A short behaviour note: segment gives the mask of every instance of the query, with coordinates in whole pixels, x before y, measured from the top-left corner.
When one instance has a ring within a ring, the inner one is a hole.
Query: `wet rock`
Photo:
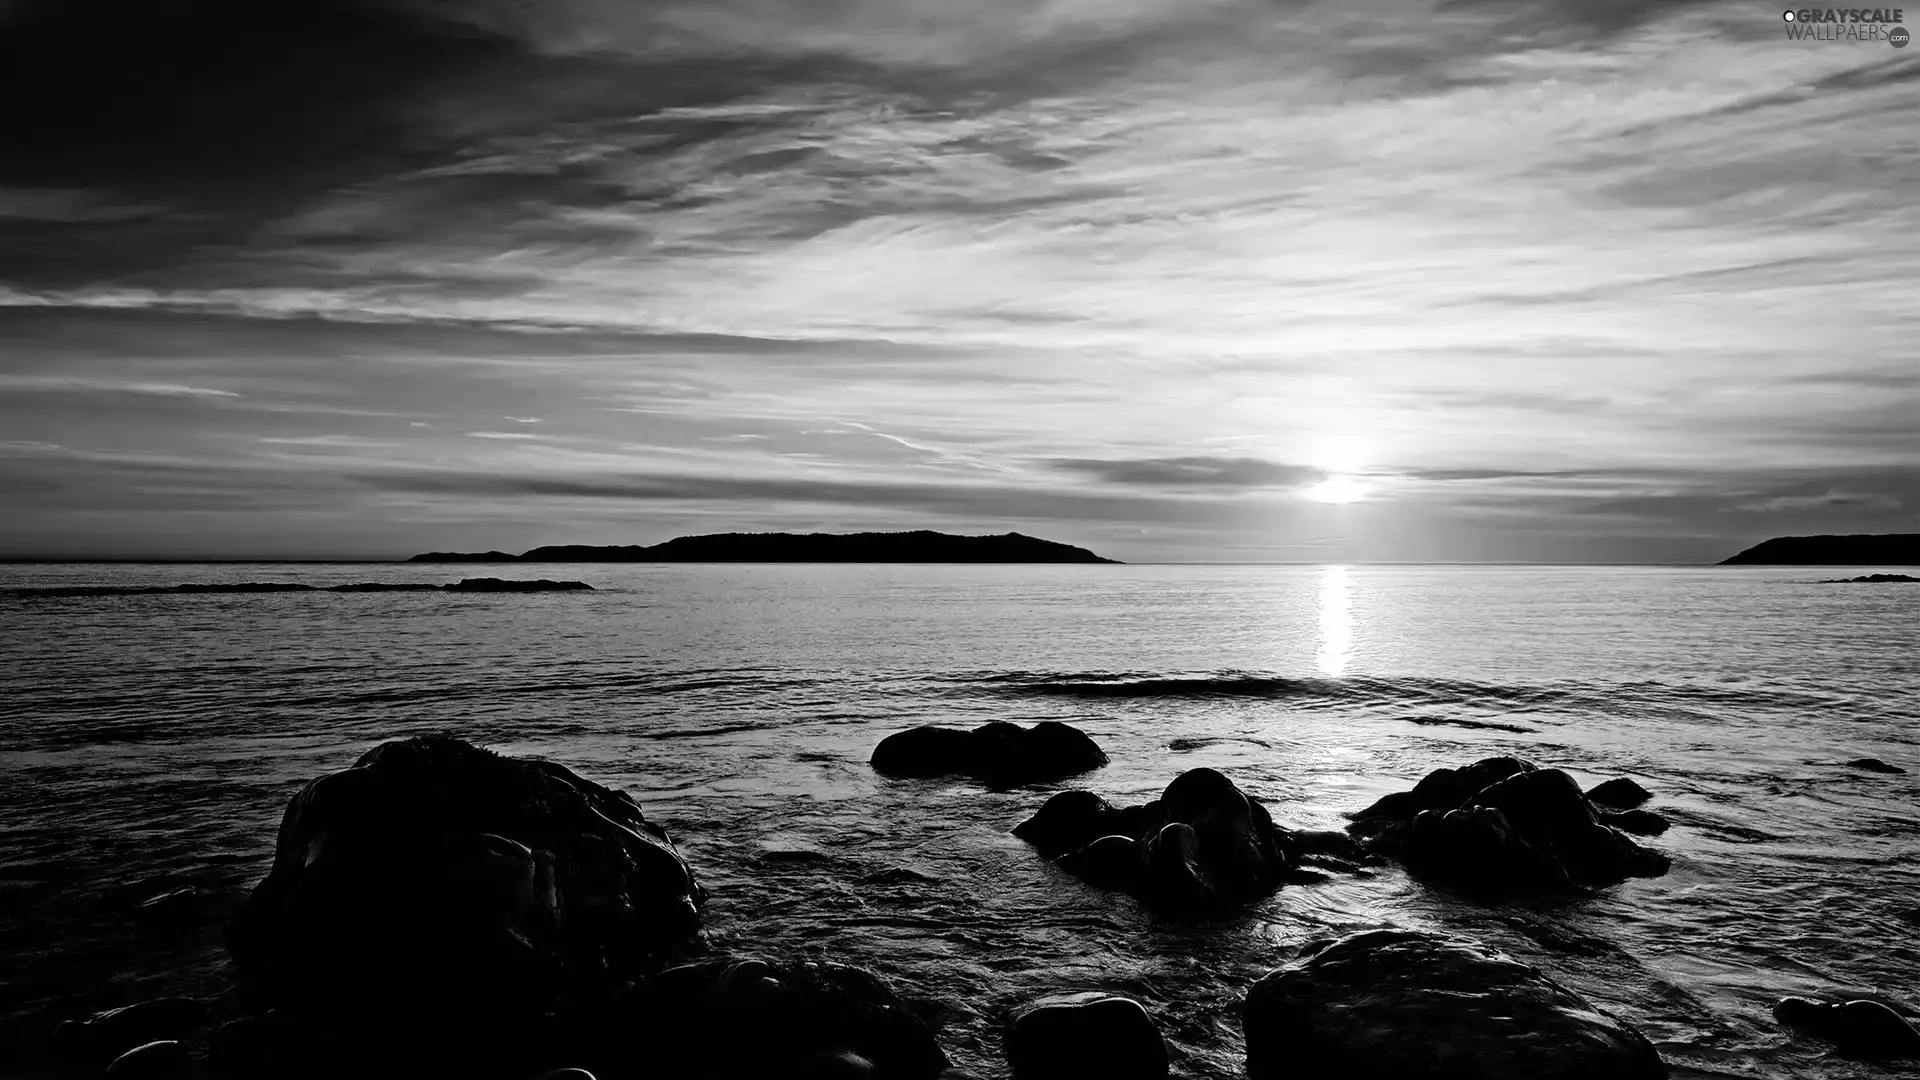
[[[176,1040],[193,1032],[206,1023],[210,1009],[206,1001],[187,997],[163,997],[101,1012],[84,1019],[67,1021],[55,1028],[52,1038],[56,1047],[66,1054],[110,1060],[134,1047],[161,1040]]]
[[[1865,758],[1852,759],[1844,764],[1849,767],[1865,771],[1886,774],[1903,774],[1907,771],[1902,768],[1885,762],[1879,759],[1869,757]]]
[[[1054,780],[1099,768],[1109,763],[1106,755],[1090,737],[1078,729],[1057,721],[1044,721],[1028,727],[996,721],[967,731],[928,725],[889,735],[877,746],[870,759],[874,769],[885,774],[908,777],[969,775],[998,786]]]
[[[1783,1025],[1833,1044],[1845,1055],[1878,1060],[1920,1058],[1920,1033],[1909,1021],[1887,1005],[1869,1000],[1852,1000],[1840,1003],[1825,1003],[1801,997],[1787,997],[1773,1007],[1774,1016]]]
[[[1460,769],[1441,768],[1430,772],[1409,791],[1390,793],[1353,816],[1355,824],[1350,829],[1364,836],[1374,831],[1373,827],[1407,822],[1423,810],[1445,811],[1457,808],[1468,798],[1492,784],[1519,773],[1535,771],[1536,766],[1522,759],[1511,757],[1497,757],[1483,760]]]
[[[157,1040],[133,1048],[113,1060],[105,1072],[106,1080],[188,1080],[193,1074],[193,1059],[181,1042],[170,1040]]]
[[[632,798],[583,779],[560,765],[502,757],[456,739],[434,736],[381,744],[349,769],[322,777],[293,797],[281,825],[273,865],[229,928],[228,944],[244,981],[257,997],[292,1014],[294,1025],[410,1046],[460,1045],[503,1067],[558,1005],[614,992],[636,976],[656,969],[696,941],[705,894],[664,831],[646,820]]]
[[[1283,841],[1264,806],[1248,798],[1230,779],[1212,768],[1189,769],[1174,779],[1161,795],[1160,804],[1168,820],[1192,826],[1198,849],[1197,863],[1203,867],[1217,889],[1236,894],[1253,894],[1273,889],[1293,862],[1282,849]]]
[[[445,591],[458,592],[502,592],[593,591],[593,587],[583,581],[540,579],[529,580],[486,578],[468,578],[456,583],[448,583],[442,587]]]
[[[1264,804],[1241,791],[1230,779],[1215,770],[1202,768],[1183,772],[1170,783],[1158,800],[1118,810],[1097,795],[1083,791],[1060,792],[1013,830],[1069,872],[1099,886],[1126,890],[1153,904],[1179,908],[1242,900],[1265,894],[1286,880],[1297,880],[1303,841],[1276,826]],[[1352,841],[1342,837],[1342,846],[1353,847]]]
[[[1101,1080],[1158,1080],[1167,1076],[1169,1064],[1165,1042],[1145,1009],[1136,1000],[1104,993],[1092,992],[1045,997],[1013,1011],[1006,1038],[1007,1054],[1015,1080],[1066,1080],[1070,1078],[1097,1077]]]
[[[1655,836],[1663,834],[1670,826],[1669,821],[1661,815],[1645,810],[1628,810],[1610,813],[1606,812],[1599,813],[1599,820],[1607,826],[1630,834],[1642,836]]]
[[[1287,833],[1295,849],[1303,855],[1330,857],[1353,862],[1363,862],[1372,858],[1365,848],[1346,833],[1334,830],[1294,830]]]
[[[1336,940],[1265,976],[1251,989],[1243,1008],[1248,1073],[1252,1080],[1378,1080],[1415,1076],[1437,1080],[1658,1080],[1669,1073],[1651,1044],[1635,1030],[1535,970],[1480,945],[1432,934],[1380,929]]]
[[[1628,810],[1640,806],[1652,798],[1652,794],[1631,778],[1619,777],[1600,783],[1586,792],[1588,799],[1596,805],[1616,810]]]
[[[1069,790],[1052,795],[1036,813],[1012,828],[1012,833],[1036,847],[1051,858],[1073,851],[1101,837],[1117,833],[1133,835],[1132,830],[1123,828],[1120,813],[1102,797],[1084,790]]]
[[[1101,887],[1129,891],[1142,887],[1149,868],[1149,850],[1147,844],[1126,835],[1111,834],[1097,838],[1076,851],[1062,856],[1057,861],[1061,868],[1090,883]]]
[[[1355,816],[1350,831],[1366,839],[1373,850],[1397,859],[1415,872],[1481,892],[1554,891],[1609,885],[1633,876],[1659,876],[1670,866],[1665,855],[1639,846],[1594,807],[1570,776],[1558,769],[1542,769],[1513,758],[1495,758],[1458,770],[1437,770],[1401,798],[1389,795]],[[1619,824],[1651,831],[1665,829],[1665,820],[1644,811],[1619,816]],[[1497,777],[1481,787],[1459,794],[1487,777]]]
[[[870,1077],[879,1080],[932,1080],[949,1065],[930,1028],[884,980],[864,969],[820,961],[779,963],[753,958],[716,957],[666,970],[641,982],[621,1010],[653,1030],[673,1033],[672,1038],[648,1044],[641,1074],[700,1080],[760,1080],[771,1077],[813,1078]],[[624,1024],[605,1027],[615,1057],[632,1056],[631,1033]]]

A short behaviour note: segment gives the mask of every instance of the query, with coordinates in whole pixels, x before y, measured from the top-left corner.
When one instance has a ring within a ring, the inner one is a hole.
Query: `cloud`
[[[839,0],[802,6],[763,0],[324,0],[263,12],[219,0],[175,10],[117,0],[18,0],[0,9],[0,94],[36,104],[0,133],[0,416],[15,443],[218,458],[252,469],[460,467],[593,486],[553,529],[668,490],[689,521],[764,520],[775,503],[812,516],[1045,514],[1056,501],[1088,529],[1220,530],[1234,548],[1339,536],[1380,554],[1542,551],[1596,525],[1577,551],[1694,551],[1758,514],[1870,522],[1913,497],[1889,474],[1920,469],[1912,436],[1920,211],[1906,195],[1920,149],[1889,136],[1909,108],[1916,58],[1786,41],[1774,13],[1723,0],[1471,0],[1334,6],[1246,0]],[[311,498],[347,516],[482,513],[488,492],[315,484]],[[1368,474],[1372,496],[1335,517],[1270,496],[1335,467]],[[123,471],[94,490],[160,513]],[[34,536],[90,527],[47,508]]]
[[[75,377],[14,375],[0,374],[0,392],[34,392],[153,395],[166,397],[239,398],[239,393],[221,389],[168,383],[121,381]]]
[[[1732,509],[1746,512],[1769,513],[1830,509],[1899,510],[1903,505],[1899,499],[1887,495],[1850,493],[1831,491],[1820,495],[1777,496],[1756,502],[1742,504]]]
[[[1055,459],[1044,463],[1056,469],[1089,477],[1109,484],[1169,488],[1213,488],[1246,489],[1282,487],[1324,478],[1327,471],[1250,458],[1195,457],[1128,459]]]

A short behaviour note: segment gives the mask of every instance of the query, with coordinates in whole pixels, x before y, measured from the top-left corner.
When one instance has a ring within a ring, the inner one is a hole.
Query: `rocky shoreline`
[[[798,1077],[934,1079],[949,1069],[938,1026],[911,993],[869,971],[824,959],[712,950],[701,926],[709,892],[667,832],[630,797],[549,762],[505,757],[441,735],[380,743],[347,769],[314,779],[291,799],[276,835],[273,864],[226,929],[235,990],[218,1002],[168,997],[69,1021],[50,1040],[68,1075],[153,1078],[455,1076],[484,1080]],[[1645,789],[1624,777],[1582,791],[1565,772],[1506,756],[1443,769],[1350,815],[1346,832],[1287,829],[1261,801],[1212,768],[1179,772],[1154,801],[1117,808],[1089,790],[1056,791],[1010,830],[1065,872],[1192,920],[1244,909],[1275,890],[1367,876],[1392,861],[1420,880],[1476,898],[1571,895],[1668,870],[1667,857],[1633,838],[1665,831]],[[1217,1009],[1245,1032],[1249,1077],[1650,1078],[1668,1075],[1656,1049],[1630,1025],[1542,973],[1474,940],[1386,928],[1313,942]],[[1064,984],[1003,1016],[1006,1059],[1015,1080],[1086,1076],[1118,1080],[1169,1076],[1168,1050],[1150,1010],[1129,997]],[[1106,764],[1106,755],[1077,728],[994,724],[969,732],[891,735],[874,753],[875,770],[910,776],[951,773],[994,779],[1067,776]],[[1920,1037],[1903,1015],[1878,1002],[1786,999],[1775,1010],[1782,1027],[1862,1058],[1920,1057]]]

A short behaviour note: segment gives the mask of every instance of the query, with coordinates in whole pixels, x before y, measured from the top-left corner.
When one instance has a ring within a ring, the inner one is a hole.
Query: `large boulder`
[[[210,1012],[208,1001],[187,997],[166,997],[149,1000],[96,1013],[88,1017],[61,1023],[52,1034],[54,1046],[65,1055],[77,1058],[110,1061],[133,1048],[156,1041],[178,1040],[199,1029],[207,1022]]]
[[[1391,1080],[1406,1076],[1435,1080],[1656,1080],[1669,1074],[1653,1046],[1634,1029],[1535,970],[1482,946],[1433,934],[1401,930],[1375,930],[1333,941],[1257,981],[1243,1006],[1248,1073],[1252,1080]]]
[[[1145,1009],[1133,999],[1097,992],[1048,996],[1020,1007],[1012,1012],[1006,1036],[1006,1050],[1015,1080],[1069,1080],[1081,1077],[1097,1077],[1103,1080],[1161,1080],[1168,1075],[1169,1062],[1165,1042]]]
[[[714,957],[671,968],[640,982],[615,1008],[629,1023],[599,1024],[594,1034],[603,1041],[599,1077],[673,1077],[677,1080],[758,1080],[787,1076],[800,1080],[933,1080],[950,1065],[928,1024],[882,978],[860,968],[822,961],[772,962],[757,958]],[[665,1037],[636,1039],[633,1023]]]
[[[1067,791],[1052,796],[1035,814],[1012,829],[1062,868],[1094,885],[1127,891],[1156,906],[1187,909],[1218,902],[1230,903],[1263,895],[1298,874],[1303,851],[1295,835],[1277,827],[1263,804],[1241,791],[1230,779],[1213,769],[1199,768],[1182,773],[1172,781],[1156,801],[1118,809],[1090,791]]]
[[[471,1045],[482,1034],[489,1059],[504,1060],[556,1008],[616,991],[696,943],[705,893],[663,829],[647,821],[630,796],[593,783],[554,763],[506,758],[452,738],[433,736],[381,744],[345,770],[321,777],[293,797],[280,826],[273,865],[229,927],[228,947],[254,1000],[279,1010],[278,1021],[352,1040]]]
[[[925,726],[894,733],[882,740],[869,759],[874,769],[884,774],[907,777],[969,775],[998,787],[1060,779],[1107,765],[1108,757],[1091,738],[1077,728],[1055,721],[1043,721],[1028,727],[998,720],[970,730]]]
[[[1920,1059],[1920,1034],[1909,1020],[1881,1002],[1859,999],[1835,1003],[1821,1002],[1801,997],[1787,997],[1774,1005],[1773,1014],[1782,1024],[1797,1031],[1833,1044],[1846,1056],[1875,1060]]]
[[[1666,856],[1638,845],[1625,832],[1656,833],[1666,828],[1665,820],[1648,812],[1607,813],[1597,809],[1568,774],[1512,758],[1494,758],[1460,769],[1437,769],[1410,791],[1389,795],[1355,815],[1349,830],[1379,852],[1398,859],[1415,872],[1473,890],[1494,893],[1567,890],[1613,884],[1632,876],[1659,876],[1669,868]]]

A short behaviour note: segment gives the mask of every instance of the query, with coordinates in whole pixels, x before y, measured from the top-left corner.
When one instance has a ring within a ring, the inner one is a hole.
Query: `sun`
[[[1333,504],[1345,504],[1352,503],[1362,498],[1366,492],[1364,486],[1351,476],[1336,474],[1302,492],[1306,497],[1315,501]]]

